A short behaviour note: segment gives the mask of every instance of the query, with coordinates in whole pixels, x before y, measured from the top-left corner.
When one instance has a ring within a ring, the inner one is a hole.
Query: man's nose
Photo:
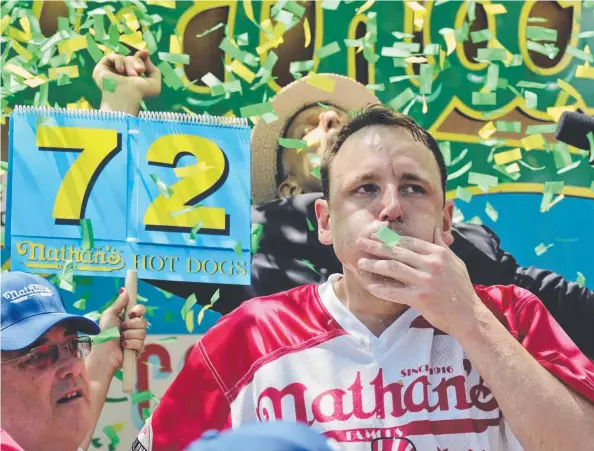
[[[379,218],[382,221],[394,222],[395,221],[401,221],[403,216],[402,206],[400,200],[398,189],[395,185],[389,185],[384,192],[382,199],[382,207]]]
[[[323,130],[327,134],[331,129],[338,127],[340,123],[340,119],[336,111],[331,110],[320,113],[319,118],[319,128]]]
[[[59,365],[58,372],[58,376],[60,379],[64,379],[68,377],[76,377],[80,375],[83,370],[84,366],[84,357],[76,357],[66,350],[62,348],[60,351],[61,352],[60,357],[57,363]]]

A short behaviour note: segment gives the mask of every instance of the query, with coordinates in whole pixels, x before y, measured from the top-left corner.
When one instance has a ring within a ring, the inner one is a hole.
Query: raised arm
[[[119,111],[134,115],[138,115],[141,100],[158,95],[161,90],[161,73],[151,62],[148,50],[137,51],[134,56],[124,56],[113,53],[107,55],[97,64],[93,72],[93,78],[102,93],[101,110],[106,111]]]

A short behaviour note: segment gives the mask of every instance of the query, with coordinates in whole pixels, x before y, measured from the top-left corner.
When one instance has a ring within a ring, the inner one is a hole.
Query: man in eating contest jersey
[[[532,293],[515,286],[473,286],[464,263],[450,250],[453,204],[445,199],[446,168],[435,140],[410,118],[376,104],[349,121],[332,136],[322,158],[323,199],[316,201],[319,241],[333,247],[344,269],[321,285],[312,284],[246,302],[227,315],[200,340],[133,445],[133,450],[181,450],[208,429],[223,429],[254,421],[294,420],[308,424],[342,444],[345,449],[367,451],[374,437],[407,437],[418,450],[594,450],[594,365],[582,354]]]

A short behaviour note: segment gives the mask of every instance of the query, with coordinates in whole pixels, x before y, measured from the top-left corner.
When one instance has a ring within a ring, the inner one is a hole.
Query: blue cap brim
[[[9,326],[2,330],[0,335],[1,347],[1,351],[16,351],[28,347],[53,327],[57,325],[66,323],[67,326],[72,326],[76,331],[92,335],[96,335],[100,332],[100,328],[97,323],[85,317],[78,315],[63,313],[45,313],[30,317],[24,320]]]

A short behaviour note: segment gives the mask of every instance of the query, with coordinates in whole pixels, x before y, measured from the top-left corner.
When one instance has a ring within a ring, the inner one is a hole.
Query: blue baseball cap
[[[240,426],[236,429],[232,429],[221,432],[213,430],[206,431],[199,440],[190,445],[185,451],[226,451],[231,450],[254,451],[336,451],[341,449],[338,443],[302,423],[283,421],[275,421],[264,423],[251,423]]]
[[[99,326],[93,321],[82,316],[69,314],[65,311],[61,296],[57,288],[47,280],[37,275],[21,272],[4,272],[1,276],[1,307],[0,338],[2,351],[14,351],[28,347],[53,327],[66,322],[70,326],[74,326],[77,331],[93,335],[98,334],[100,330]]]

